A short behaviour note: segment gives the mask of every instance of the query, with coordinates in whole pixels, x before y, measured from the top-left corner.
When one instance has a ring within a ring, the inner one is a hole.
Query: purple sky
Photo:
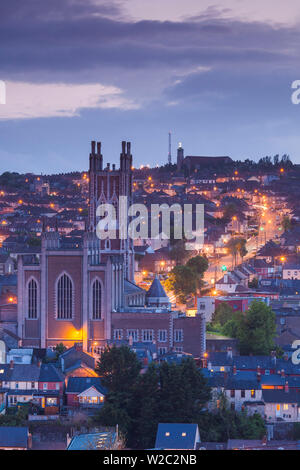
[[[87,169],[89,140],[102,140],[105,161],[118,162],[121,140],[132,140],[135,166],[163,164],[167,161],[169,129],[172,133],[173,159],[180,140],[187,154],[210,155],[228,155],[236,159],[257,158],[267,155],[288,153],[295,162],[300,163],[300,107],[291,103],[291,83],[300,77],[300,6],[298,0],[246,0],[211,1],[205,0],[109,0],[11,0],[0,4],[0,79],[6,82],[7,104],[0,106],[0,172],[7,170],[40,172],[44,173]]]

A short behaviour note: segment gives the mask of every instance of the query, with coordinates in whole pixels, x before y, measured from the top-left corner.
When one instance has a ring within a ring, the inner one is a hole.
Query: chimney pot
[[[97,154],[100,155],[101,153],[101,142],[97,142]]]
[[[95,141],[91,141],[91,153],[94,154],[95,154],[95,150],[96,142]]]
[[[125,154],[126,146],[126,141],[122,141],[122,154],[124,155]]]

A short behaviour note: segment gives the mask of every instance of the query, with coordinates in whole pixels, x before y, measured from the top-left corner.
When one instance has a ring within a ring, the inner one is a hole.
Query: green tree
[[[188,297],[196,292],[197,288],[197,281],[194,270],[187,266],[183,265],[179,265],[174,267],[170,273],[166,282],[166,289],[173,291],[182,303],[186,303]]]
[[[284,231],[287,231],[291,229],[292,227],[292,223],[291,219],[287,216],[284,216],[282,219],[281,224]]]
[[[276,318],[274,313],[271,308],[261,301],[253,301],[245,315],[239,316],[236,332],[236,336],[238,340],[241,354],[269,355],[275,347],[274,340],[276,333]]]
[[[206,257],[198,255],[189,259],[186,265],[187,267],[192,269],[195,274],[196,278],[197,292],[196,292],[199,296],[201,293],[201,287],[203,287],[203,279],[205,271],[208,269],[208,261]]]
[[[105,387],[107,387],[110,392],[115,392],[119,393],[123,391],[127,392],[133,386],[139,375],[141,369],[141,365],[134,351],[133,351],[127,346],[116,347],[114,344],[113,346],[105,348],[96,367],[96,371],[102,378],[102,382]]]
[[[237,257],[239,254],[242,260],[247,253],[246,244],[247,243],[245,239],[241,237],[235,237],[237,238],[232,238],[228,241],[227,246],[228,249],[230,254],[232,255],[234,267],[237,263]]]
[[[128,373],[125,378],[112,380],[111,377],[117,375],[116,358],[115,352],[112,348],[105,352],[106,358],[102,362],[102,367],[98,367],[98,372],[106,378],[105,384],[108,388],[108,393],[104,405],[93,420],[98,424],[112,426],[119,424],[120,430],[126,437],[127,446],[134,448],[146,448],[154,445],[156,431],[158,422],[196,422],[205,405],[210,398],[210,390],[205,379],[193,359],[184,360],[180,365],[164,363],[160,365],[150,364],[145,374]],[[122,355],[122,366],[125,370],[136,369],[133,365],[133,359],[127,353]],[[116,386],[117,381],[121,381],[118,390]]]
[[[235,313],[233,309],[228,303],[224,302],[222,302],[217,306],[213,315],[213,323],[215,323],[219,324],[223,326],[230,320],[234,317]]]

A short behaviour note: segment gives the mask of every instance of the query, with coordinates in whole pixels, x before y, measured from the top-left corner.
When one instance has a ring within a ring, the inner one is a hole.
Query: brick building
[[[132,239],[119,237],[123,225],[118,218],[120,196],[127,196],[127,209],[132,201],[132,156],[130,152],[130,143],[122,142],[122,151],[120,157],[120,169],[108,164],[104,169],[100,143],[92,141],[89,163],[89,214],[87,228],[82,239],[73,244],[65,237],[61,237],[58,232],[43,232],[41,250],[37,253],[20,252],[18,256],[18,333],[24,347],[52,347],[61,342],[70,347],[77,342],[82,342],[84,351],[92,352],[95,346],[102,347],[120,331],[120,335],[128,335],[128,330],[138,330],[142,341],[158,341],[161,348],[183,350],[200,355],[205,349],[205,329],[201,315],[191,319],[169,311],[168,301],[156,301],[151,309],[145,308],[146,292],[134,284],[134,252]],[[96,231],[98,221],[97,208],[102,203],[110,203],[115,207],[117,215],[116,238],[100,240],[97,236]],[[159,341],[160,330],[166,332],[165,340]],[[127,234],[129,220],[126,216],[125,228]]]

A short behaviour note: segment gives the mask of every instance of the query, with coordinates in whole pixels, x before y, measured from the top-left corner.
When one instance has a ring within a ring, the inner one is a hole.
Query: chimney
[[[95,154],[96,142],[95,141],[91,141],[91,153],[94,154]]]
[[[12,360],[10,360],[10,369],[12,370],[14,367],[14,361]]]
[[[126,141],[122,141],[122,154],[125,155],[126,145]]]
[[[257,372],[257,381],[260,382],[261,380],[261,373],[259,372]]]
[[[234,365],[233,368],[233,374],[236,375],[237,371],[236,365]]]
[[[286,381],[285,384],[284,391],[287,393],[289,393],[289,388],[288,381]]]
[[[116,165],[114,164],[112,164],[112,170],[115,171],[116,167]]]
[[[127,142],[127,155],[130,156],[131,152],[131,143],[129,142]]]

